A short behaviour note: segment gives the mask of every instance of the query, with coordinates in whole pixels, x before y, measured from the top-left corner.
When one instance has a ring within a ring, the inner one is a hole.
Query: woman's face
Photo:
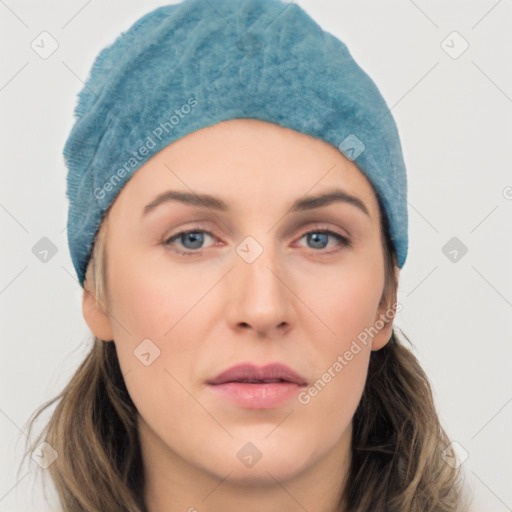
[[[259,120],[235,119],[194,132],[167,147],[139,169],[122,190],[109,212],[106,243],[107,257],[108,318],[95,311],[90,294],[84,294],[84,315],[95,335],[115,343],[126,386],[139,413],[141,443],[148,471],[162,475],[166,468],[179,466],[182,471],[247,482],[282,482],[328,460],[339,462],[349,454],[351,421],[363,391],[371,349],[379,349],[389,340],[391,323],[382,329],[383,317],[392,318],[388,303],[378,307],[384,288],[384,261],[377,199],[366,177],[334,147],[312,137]],[[296,373],[298,383],[284,371],[233,374],[212,384],[219,375],[236,365],[284,365]],[[319,197],[336,191],[340,194],[331,201]],[[186,201],[174,200],[170,192],[182,194]],[[240,382],[244,377],[258,382]]]

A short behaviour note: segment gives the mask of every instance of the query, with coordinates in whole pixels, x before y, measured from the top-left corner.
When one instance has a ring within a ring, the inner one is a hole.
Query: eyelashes
[[[196,247],[186,250],[182,250],[176,247],[177,240],[182,243],[188,240],[193,243],[202,243],[205,238],[202,234],[206,234],[210,238],[217,239],[210,231],[199,228],[179,232],[172,236],[166,239],[161,243],[168,249],[180,255],[187,256],[201,255],[201,251],[208,247]],[[334,238],[338,244],[335,248],[328,251],[323,247],[309,247],[313,253],[326,254],[331,254],[353,246],[351,241],[346,237],[332,230],[324,228],[317,228],[306,232],[301,235],[298,240],[308,237],[308,241],[313,240],[313,243],[318,243],[322,244],[322,241],[330,238]],[[194,235],[191,240],[189,239],[190,235]],[[310,237],[310,235],[318,235],[314,237]]]

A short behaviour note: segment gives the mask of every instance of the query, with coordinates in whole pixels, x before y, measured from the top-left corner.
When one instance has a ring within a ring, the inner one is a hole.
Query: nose
[[[250,330],[260,338],[281,336],[290,330],[294,322],[293,294],[289,276],[281,263],[274,247],[270,243],[263,246],[263,251],[255,260],[250,263],[237,255],[236,265],[228,277],[229,294],[232,299],[229,303],[227,315],[232,328],[239,331]]]

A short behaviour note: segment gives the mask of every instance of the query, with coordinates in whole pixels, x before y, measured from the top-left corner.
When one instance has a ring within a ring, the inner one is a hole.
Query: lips
[[[226,370],[213,379],[209,380],[207,384],[214,385],[219,385],[229,383],[243,383],[254,384],[275,383],[286,382],[295,384],[299,386],[303,386],[307,384],[306,379],[286,365],[278,363],[274,363],[260,367],[250,364],[243,364],[234,366]]]
[[[216,396],[228,401],[237,407],[247,409],[274,409],[285,405],[297,396],[301,387],[307,385],[306,379],[287,366],[279,363],[275,363],[260,367],[250,364],[237,365],[226,370],[213,379],[207,382],[209,388]]]

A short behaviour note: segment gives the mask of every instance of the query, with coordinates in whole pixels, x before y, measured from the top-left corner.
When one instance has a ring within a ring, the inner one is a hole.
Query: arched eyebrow
[[[229,212],[231,207],[221,198],[206,194],[193,193],[181,191],[169,190],[160,194],[152,201],[144,207],[143,216],[153,210],[158,206],[164,203],[171,202],[178,202],[199,208],[205,208],[225,212]],[[333,189],[316,195],[300,198],[294,201],[290,208],[289,212],[297,212],[315,209],[327,206],[334,203],[344,203],[349,204],[357,208],[371,218],[368,208],[361,199],[346,192],[340,189]]]

